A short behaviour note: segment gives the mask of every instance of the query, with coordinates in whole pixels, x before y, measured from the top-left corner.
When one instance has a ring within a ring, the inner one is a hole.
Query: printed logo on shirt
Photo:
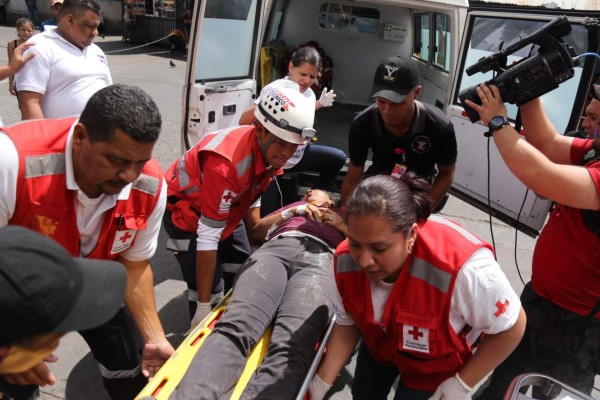
[[[106,57],[105,59],[104,55],[97,55],[97,58],[98,56],[100,62],[106,65],[107,64]]]
[[[495,313],[494,314],[495,317],[498,317],[506,312],[510,303],[509,303],[508,299],[505,299],[504,302],[498,301],[495,303],[496,309]]]
[[[231,207],[233,201],[238,195],[234,192],[228,189],[225,189],[222,196],[219,209],[220,212],[228,212]]]
[[[417,153],[425,153],[429,151],[431,147],[431,144],[428,137],[422,136],[417,136],[412,142],[412,149]]]
[[[42,215],[35,215],[34,217],[36,222],[38,226],[36,230],[45,236],[52,238],[58,226],[59,222],[56,220],[50,217]]]
[[[403,325],[403,349],[424,353],[430,353],[429,340],[429,329],[415,326],[407,325]]]
[[[111,254],[116,254],[128,249],[131,245],[136,235],[137,231],[135,230],[123,230],[121,231],[117,231],[115,236],[111,250]]]

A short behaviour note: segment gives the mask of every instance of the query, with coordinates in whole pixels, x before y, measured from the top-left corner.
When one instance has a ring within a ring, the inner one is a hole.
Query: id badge
[[[394,167],[392,173],[391,171],[391,176],[396,177],[394,178],[399,178],[403,176],[406,173],[407,169],[406,165],[396,163]]]

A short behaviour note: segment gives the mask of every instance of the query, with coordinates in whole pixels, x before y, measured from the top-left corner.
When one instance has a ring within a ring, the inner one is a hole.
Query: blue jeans
[[[364,342],[361,342],[359,347],[352,389],[353,400],[386,400],[394,382],[399,374],[395,365],[382,364],[373,358]],[[394,400],[428,400],[434,392],[422,391],[405,387],[400,380],[394,396]]]
[[[274,320],[274,326],[267,354],[263,362],[253,374],[241,397],[243,399],[290,399],[296,396],[313,358],[318,340],[332,313],[330,294],[334,290],[333,255],[328,247],[313,240],[302,237],[277,237],[266,243],[249,258],[239,271],[235,282],[232,297],[224,313],[212,332],[204,341],[179,385],[169,399],[212,399],[229,398],[236,382],[244,368],[247,357],[267,328]]]

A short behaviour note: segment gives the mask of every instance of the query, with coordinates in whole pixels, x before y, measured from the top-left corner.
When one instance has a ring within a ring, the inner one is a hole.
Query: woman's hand
[[[321,208],[323,222],[337,229],[345,235],[346,233],[346,225],[344,219],[338,214],[334,211],[328,208]]]

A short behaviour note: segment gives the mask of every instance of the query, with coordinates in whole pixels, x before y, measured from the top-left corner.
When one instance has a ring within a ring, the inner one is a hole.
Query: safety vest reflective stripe
[[[451,228],[460,234],[466,239],[472,243],[478,245],[484,243],[477,237],[462,227],[451,221],[445,218],[437,216],[430,216],[428,219],[431,221],[442,224]]]
[[[134,189],[153,196],[156,196],[157,192],[158,192],[159,182],[158,178],[143,173],[132,183],[132,189]]]
[[[338,257],[336,263],[336,273],[352,272],[356,271],[360,271],[360,267],[354,263],[352,257],[348,254],[343,254]]]
[[[422,259],[415,257],[409,268],[409,274],[412,276],[423,280],[429,284],[435,287],[444,293],[447,293],[452,279],[452,275],[439,269]]]
[[[65,157],[64,153],[59,153],[57,154],[50,154],[39,156],[28,156],[25,160],[25,178],[34,178],[38,177],[58,174],[62,174],[66,172]]]
[[[204,224],[212,228],[222,228],[226,226],[226,220],[217,221],[217,220],[210,219],[204,216],[201,216],[200,221]]]
[[[245,175],[249,168],[249,167],[253,165],[253,156],[251,152],[249,155],[239,162],[236,166],[237,172],[239,177],[241,177]]]

